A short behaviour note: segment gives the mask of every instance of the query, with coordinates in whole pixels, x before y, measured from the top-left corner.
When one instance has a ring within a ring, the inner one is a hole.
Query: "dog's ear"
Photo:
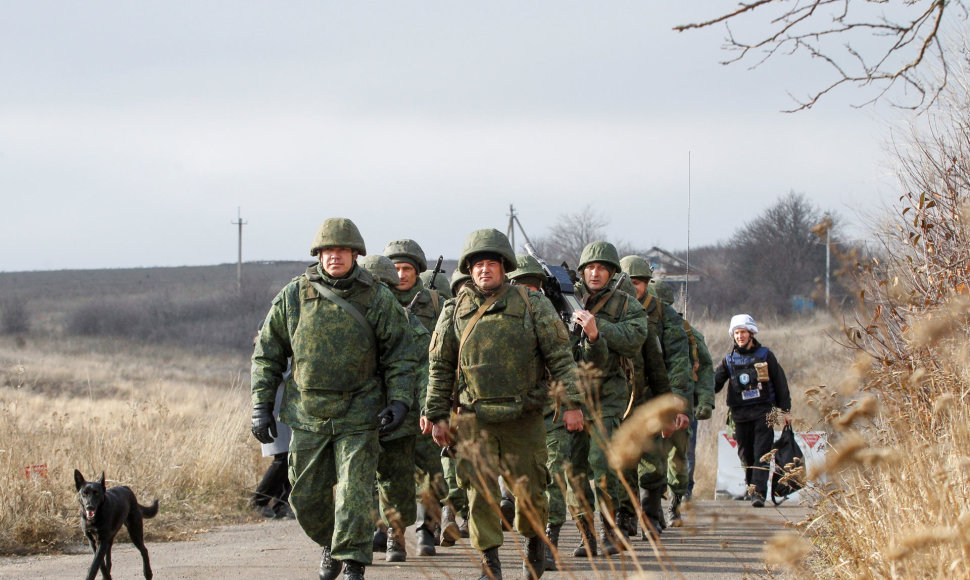
[[[102,487],[105,487],[105,477],[104,472],[102,472],[98,481]]]
[[[84,477],[79,470],[75,469],[74,472],[74,477],[76,488],[79,491],[82,486],[84,485],[85,481]]]

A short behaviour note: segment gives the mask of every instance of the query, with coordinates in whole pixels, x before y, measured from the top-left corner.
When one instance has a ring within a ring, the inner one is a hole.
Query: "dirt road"
[[[782,529],[785,521],[795,522],[805,518],[807,509],[792,505],[754,509],[747,502],[706,500],[693,502],[693,509],[686,517],[687,524],[680,528],[669,528],[662,536],[661,558],[655,555],[649,543],[638,538],[632,541],[633,551],[620,557],[587,559],[573,558],[572,551],[579,541],[578,531],[569,523],[564,526],[560,543],[563,562],[562,571],[546,573],[545,578],[622,578],[632,576],[641,570],[659,578],[686,578],[699,580],[752,577],[764,572],[762,546],[771,535]],[[304,535],[295,521],[285,520],[219,528],[190,542],[155,543],[148,546],[156,579],[236,579],[241,580],[316,579],[320,556],[320,549]],[[464,541],[450,548],[439,548],[436,557],[411,556],[403,564],[388,564],[379,553],[365,574],[373,579],[479,578],[478,554]],[[93,558],[86,546],[78,546],[77,553],[53,556],[0,558],[0,579],[42,578],[47,579],[76,579],[84,576]],[[112,576],[118,580],[142,578],[140,556],[128,542],[114,547]],[[520,577],[522,558],[519,551],[522,545],[513,534],[506,533],[501,559],[506,577]],[[409,530],[407,536],[409,552],[414,553],[414,532]]]

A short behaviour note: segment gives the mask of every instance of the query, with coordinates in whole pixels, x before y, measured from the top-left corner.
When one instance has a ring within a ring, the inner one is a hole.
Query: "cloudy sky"
[[[803,193],[821,208],[840,212],[851,223],[858,209],[891,202],[897,196],[890,157],[885,154],[886,108],[852,109],[847,103],[863,100],[848,92],[796,116],[778,112],[793,105],[785,90],[804,95],[817,84],[819,70],[781,59],[751,71],[745,65],[721,66],[724,29],[677,34],[672,26],[716,15],[731,3],[720,0],[606,2],[325,2],[321,1],[51,2],[6,2],[0,28],[0,190],[2,205],[0,271],[193,265],[236,262],[238,207],[244,221],[243,260],[305,260],[315,228],[328,216],[350,217],[360,226],[372,254],[397,237],[417,238],[428,254],[456,257],[467,232],[484,227],[506,228],[511,203],[532,238],[542,236],[559,216],[591,204],[610,219],[609,237],[640,247],[687,248],[689,192],[691,246],[727,241],[735,230],[790,190]]]

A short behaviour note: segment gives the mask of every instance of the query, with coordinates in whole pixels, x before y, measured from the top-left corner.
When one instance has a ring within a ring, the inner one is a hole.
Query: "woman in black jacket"
[[[754,507],[763,507],[765,502],[770,464],[759,459],[771,450],[774,437],[773,425],[769,421],[769,416],[775,406],[782,411],[784,424],[790,424],[791,399],[785,373],[772,352],[753,337],[759,331],[753,318],[745,313],[732,317],[729,331],[734,341],[731,352],[721,361],[715,371],[715,391],[719,392],[728,383],[727,402],[735,427],[735,437],[739,457],[744,468],[748,492],[745,496],[750,498]]]

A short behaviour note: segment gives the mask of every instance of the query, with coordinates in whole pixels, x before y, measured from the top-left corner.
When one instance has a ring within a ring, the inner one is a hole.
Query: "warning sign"
[[[737,442],[725,431],[720,431],[718,435],[718,469],[715,489],[717,495],[727,494],[734,498],[742,498],[746,492],[745,473],[737,453]],[[805,457],[807,471],[811,471],[814,465],[824,463],[824,455],[827,445],[827,434],[822,431],[795,433],[796,440]],[[791,501],[799,501],[800,491],[788,496]],[[774,437],[775,441],[781,435],[781,431],[775,431]],[[770,497],[770,486],[767,495]]]

